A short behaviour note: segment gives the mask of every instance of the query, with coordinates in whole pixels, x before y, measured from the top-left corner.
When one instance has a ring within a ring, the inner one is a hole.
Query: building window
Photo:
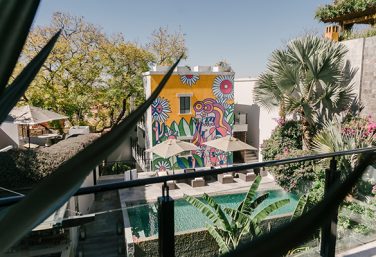
[[[191,112],[190,107],[191,102],[190,99],[192,97],[188,96],[182,96],[178,97],[180,98],[180,114],[189,114]]]

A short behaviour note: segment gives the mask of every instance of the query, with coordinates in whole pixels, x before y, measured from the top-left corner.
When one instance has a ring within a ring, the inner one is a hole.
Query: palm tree
[[[223,208],[211,197],[206,194],[203,195],[203,201],[191,196],[184,195],[184,199],[195,207],[213,223],[205,225],[209,232],[218,244],[220,253],[225,253],[237,247],[241,241],[258,236],[262,233],[262,229],[260,226],[260,222],[264,220],[269,214],[290,202],[289,199],[280,200],[270,204],[255,213],[256,208],[266,199],[268,198],[269,194],[267,193],[255,198],[257,190],[261,180],[261,176],[258,176],[250,188],[244,199],[236,209],[228,208]]]
[[[356,72],[356,69],[351,69],[349,64],[344,62],[344,58],[347,51],[343,45],[313,36],[307,36],[307,37],[296,39],[290,42],[285,49],[274,51],[269,61],[266,72],[261,75],[257,84],[254,90],[255,101],[265,108],[269,109],[280,106],[280,114],[283,119],[286,114],[294,114],[301,120],[303,133],[303,141],[305,148],[310,148],[312,139],[315,133],[320,127],[323,121],[332,119],[333,115],[342,111],[349,107],[355,95],[352,92],[352,86],[351,82]]]

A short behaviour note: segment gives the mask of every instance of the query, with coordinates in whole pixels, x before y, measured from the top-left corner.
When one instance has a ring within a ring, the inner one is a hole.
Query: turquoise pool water
[[[128,209],[128,213],[133,232],[137,237],[149,237],[158,233],[158,229],[157,208],[156,204],[149,204],[132,207]],[[174,209],[175,215],[175,232],[178,232],[201,228],[205,227],[205,224],[211,222],[194,207],[188,203],[183,199],[175,200],[175,205]],[[282,191],[269,191],[269,197],[257,208],[262,208],[277,200],[286,199],[290,199],[290,203],[272,213],[271,216],[289,213],[289,212],[293,212],[298,201],[298,197],[296,195]],[[216,201],[223,206],[232,208],[236,208],[240,202],[244,199],[245,193],[241,194],[232,194],[228,195],[214,196]]]

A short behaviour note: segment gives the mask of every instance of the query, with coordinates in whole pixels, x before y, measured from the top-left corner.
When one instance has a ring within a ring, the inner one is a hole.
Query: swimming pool
[[[147,237],[155,235],[158,233],[157,204],[147,204],[145,205],[136,206],[128,209],[128,214],[133,234],[139,237]],[[175,223],[175,232],[179,232],[184,231],[206,227],[205,224],[211,222],[203,214],[183,199],[177,199],[174,208],[175,215],[174,219]],[[262,208],[277,200],[286,199],[290,199],[290,203],[272,213],[271,216],[284,214],[293,212],[297,203],[298,199],[296,195],[279,190],[275,191],[268,191],[269,197],[257,208]],[[214,199],[223,206],[233,208],[237,207],[240,202],[244,199],[245,193],[240,194],[235,194],[214,196]]]

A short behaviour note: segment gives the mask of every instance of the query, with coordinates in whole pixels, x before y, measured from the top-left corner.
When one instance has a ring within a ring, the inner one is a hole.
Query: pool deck
[[[170,190],[169,194],[173,199],[177,199],[182,198],[184,194],[194,196],[199,196],[205,193],[212,195],[219,195],[228,194],[243,193],[248,191],[250,186],[253,182],[246,182],[238,178],[234,178],[235,183],[223,184],[217,181],[209,181],[206,186],[193,188],[189,184],[185,183],[176,183],[178,189]],[[120,189],[119,191],[120,201],[128,203],[137,202],[156,202],[158,197],[160,197],[162,193],[162,183],[158,183],[160,184],[155,184],[144,186],[126,189]],[[262,178],[258,191],[275,190],[282,189],[276,183],[272,176],[269,175]]]

